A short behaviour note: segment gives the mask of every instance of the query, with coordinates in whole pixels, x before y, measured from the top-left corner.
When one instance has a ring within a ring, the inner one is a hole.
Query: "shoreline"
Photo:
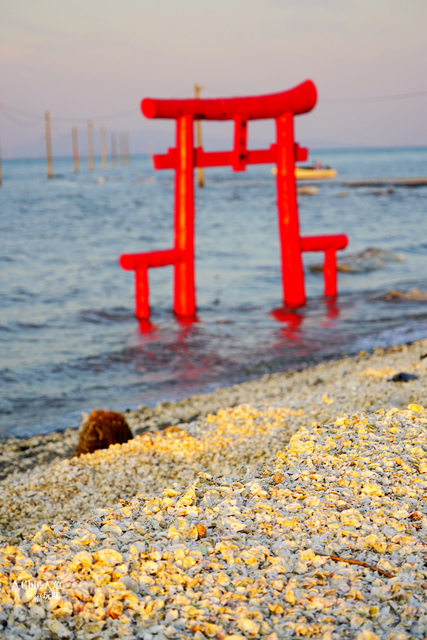
[[[306,369],[264,375],[260,379],[218,389],[211,393],[195,395],[176,402],[162,402],[153,407],[141,406],[137,410],[123,412],[134,436],[129,445],[143,437],[154,438],[176,428],[188,434],[203,432],[207,428],[206,417],[224,409],[248,405],[255,410],[264,411],[283,407],[287,412],[279,443],[284,446],[296,431],[313,423],[323,424],[345,414],[360,412],[371,413],[380,409],[405,408],[411,403],[427,406],[427,339],[410,344],[376,349],[370,354],[363,351],[356,356],[321,363]],[[22,440],[12,439],[0,442],[0,486],[5,492],[6,498],[0,500],[0,529],[5,528],[1,541],[15,523],[7,508],[7,487],[13,487],[14,494],[21,492],[23,498],[27,493],[26,485],[32,486],[36,476],[38,484],[43,473],[60,473],[61,464],[68,465],[70,456],[78,440],[79,430],[70,428],[65,431],[35,436]],[[393,382],[391,376],[399,371],[418,376],[406,382]],[[48,492],[48,485],[42,481],[44,487],[39,496],[40,504],[44,504],[43,491]],[[130,482],[129,490],[136,492],[139,484]],[[121,446],[126,454],[126,445],[114,445],[110,450]],[[36,525],[37,517],[32,523],[33,529]],[[95,452],[95,458],[103,452]],[[22,523],[26,518],[18,517]]]
[[[305,636],[320,640],[406,640],[423,637],[427,622],[425,553],[427,546],[427,409],[427,340],[318,365],[306,370],[273,375],[208,394],[126,413],[136,437],[128,442],[70,460],[62,458],[56,441],[45,442],[45,451],[58,456],[21,472],[16,468],[0,482],[0,554],[3,594],[0,609],[0,627],[19,637],[102,638],[130,637],[151,640],[220,638],[230,640],[264,637],[268,640]]]
[[[313,406],[302,420],[295,419],[291,422],[297,429],[308,419],[320,421],[331,419],[334,414],[355,411],[374,411],[379,408],[403,407],[412,402],[427,405],[427,391],[423,393],[421,380],[397,383],[387,382],[390,373],[386,371],[377,376],[367,376],[364,380],[359,374],[365,369],[378,367],[380,362],[391,371],[406,370],[420,363],[423,371],[421,356],[427,354],[427,338],[413,343],[373,349],[370,353],[362,351],[357,355],[322,362],[306,368],[287,371],[283,373],[264,374],[261,378],[225,387],[219,387],[212,392],[196,394],[178,401],[162,401],[153,406],[140,405],[137,409],[123,411],[134,436],[149,432],[156,432],[177,424],[188,424],[220,409],[248,403],[255,407],[281,406],[303,409],[303,398]],[[78,441],[79,428],[69,427],[64,430],[38,434],[25,438],[8,437],[0,441],[0,482],[15,472],[23,472],[67,458],[71,455]],[[353,388],[344,396],[338,387],[340,374],[348,379],[355,377]],[[290,398],[295,388],[302,385],[306,386],[306,392],[299,398]],[[334,402],[322,401],[322,395],[331,398]]]

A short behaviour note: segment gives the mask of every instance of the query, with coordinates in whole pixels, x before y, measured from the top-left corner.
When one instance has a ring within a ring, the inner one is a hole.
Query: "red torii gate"
[[[302,257],[302,251],[324,251],[324,296],[335,296],[337,292],[336,251],[347,246],[348,240],[345,234],[300,237],[295,175],[295,162],[307,160],[307,151],[294,142],[293,116],[309,112],[315,105],[318,94],[312,81],[308,80],[292,89],[278,93],[260,96],[210,99],[144,99],[141,104],[142,113],[149,118],[168,118],[176,120],[176,147],[168,149],[167,154],[153,156],[155,169],[175,169],[174,248],[142,253],[121,255],[119,262],[123,269],[135,271],[136,317],[143,319],[150,316],[148,268],[174,265],[174,294],[173,309],[178,316],[194,316],[196,311],[194,265],[194,167],[231,166],[234,171],[244,171],[247,164],[273,163],[277,165],[277,198],[282,270],[283,300],[286,307],[295,308],[305,304],[305,290]],[[193,121],[197,119],[214,120],[235,120],[234,145],[231,151],[207,152],[201,147],[193,148]],[[267,149],[247,150],[247,132],[248,120],[276,118],[277,141]]]

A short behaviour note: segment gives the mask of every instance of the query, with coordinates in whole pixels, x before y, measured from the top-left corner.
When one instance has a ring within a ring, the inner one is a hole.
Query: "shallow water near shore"
[[[196,323],[180,322],[172,313],[172,268],[150,270],[152,318],[142,324],[134,318],[134,274],[119,269],[119,254],[172,247],[173,172],[153,170],[149,157],[133,157],[130,165],[102,172],[72,174],[72,160],[55,160],[55,179],[46,181],[44,160],[3,161],[3,184],[0,190],[0,437],[31,435],[79,424],[81,411],[99,407],[120,409],[185,397],[194,393],[360,351],[427,337],[427,299],[387,297],[389,291],[427,290],[426,186],[388,189],[354,188],[342,185],[340,180],[427,175],[427,148],[410,149],[317,151],[311,155],[338,169],[337,180],[317,183],[318,194],[299,196],[301,235],[347,233],[351,244],[343,254],[357,255],[339,275],[339,297],[334,301],[324,300],[322,274],[309,268],[322,262],[321,254],[305,254],[307,306],[295,312],[283,311],[274,180],[269,166],[250,167],[246,173],[234,173],[226,168],[205,171],[206,188],[196,190],[196,270],[198,315]],[[364,253],[370,246],[376,249],[368,261]]]

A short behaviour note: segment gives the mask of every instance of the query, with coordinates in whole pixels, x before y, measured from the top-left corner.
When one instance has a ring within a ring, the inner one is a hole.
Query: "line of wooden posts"
[[[111,166],[116,167],[120,162],[120,165],[127,165],[130,161],[130,152],[129,135],[126,133],[111,133]],[[53,161],[52,146],[51,123],[51,116],[50,112],[45,112],[45,119],[46,151],[47,167],[47,178],[53,178]],[[94,171],[94,126],[92,121],[87,122],[88,162],[88,171]],[[80,160],[78,142],[78,127],[73,127],[71,132],[72,136],[73,168],[75,173],[78,173],[80,169]],[[105,126],[101,126],[100,130],[101,140],[101,165],[103,170],[108,169],[107,136],[107,131]]]
[[[111,167],[117,167],[119,161],[122,166],[130,163],[130,152],[129,135],[125,133],[116,134],[111,132]],[[50,112],[46,111],[45,118],[46,155],[47,165],[47,178],[53,178],[53,160],[52,145],[51,122],[52,117]],[[88,121],[87,126],[88,148],[88,171],[94,171],[94,127],[92,122]],[[74,173],[78,173],[80,169],[80,160],[78,142],[78,127],[72,127],[72,141],[73,163]],[[107,135],[106,127],[102,125],[100,129],[101,141],[101,166],[104,171],[108,168]],[[196,146],[202,147],[201,125],[200,121],[196,121]],[[198,168],[198,187],[204,187],[204,179],[203,168]],[[204,88],[195,83],[194,88],[195,98],[199,98],[201,90]],[[2,183],[1,150],[0,150],[0,186]]]

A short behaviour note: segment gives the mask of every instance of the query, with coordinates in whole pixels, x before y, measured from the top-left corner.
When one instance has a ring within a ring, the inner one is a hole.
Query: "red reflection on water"
[[[153,324],[147,319],[138,319],[138,327],[141,334],[146,335],[151,333],[155,333],[158,329],[158,326]]]
[[[336,297],[332,297],[324,300],[324,303],[326,307],[326,314],[327,318],[322,324],[322,326],[326,327],[330,327],[334,324],[330,321],[339,317],[340,312],[337,303]]]
[[[187,329],[191,328],[194,324],[199,323],[200,321],[197,315],[191,316],[184,316],[186,317],[175,315],[175,319],[176,321],[182,328]]]
[[[300,327],[304,320],[304,316],[291,310],[285,306],[271,310],[270,315],[277,321],[285,325],[280,332],[281,336],[291,340],[297,340],[300,336]]]
[[[198,352],[194,350],[193,336],[198,332],[197,325],[201,322],[197,316],[182,317],[172,314],[175,324],[168,323],[168,327],[151,323],[149,319],[138,319],[138,339],[133,358],[136,368],[146,381],[152,382],[158,379],[174,378],[182,384],[203,380],[207,371],[212,370],[218,365],[218,356],[213,353],[202,351]]]
[[[280,331],[281,336],[294,341],[301,338],[301,327],[305,318],[304,311],[301,309],[297,312],[285,306],[271,310],[270,315],[277,321],[284,325]],[[334,320],[338,318],[340,313],[336,297],[331,297],[322,300],[322,304],[325,310],[325,315],[320,323],[322,327],[330,328],[334,325]]]

